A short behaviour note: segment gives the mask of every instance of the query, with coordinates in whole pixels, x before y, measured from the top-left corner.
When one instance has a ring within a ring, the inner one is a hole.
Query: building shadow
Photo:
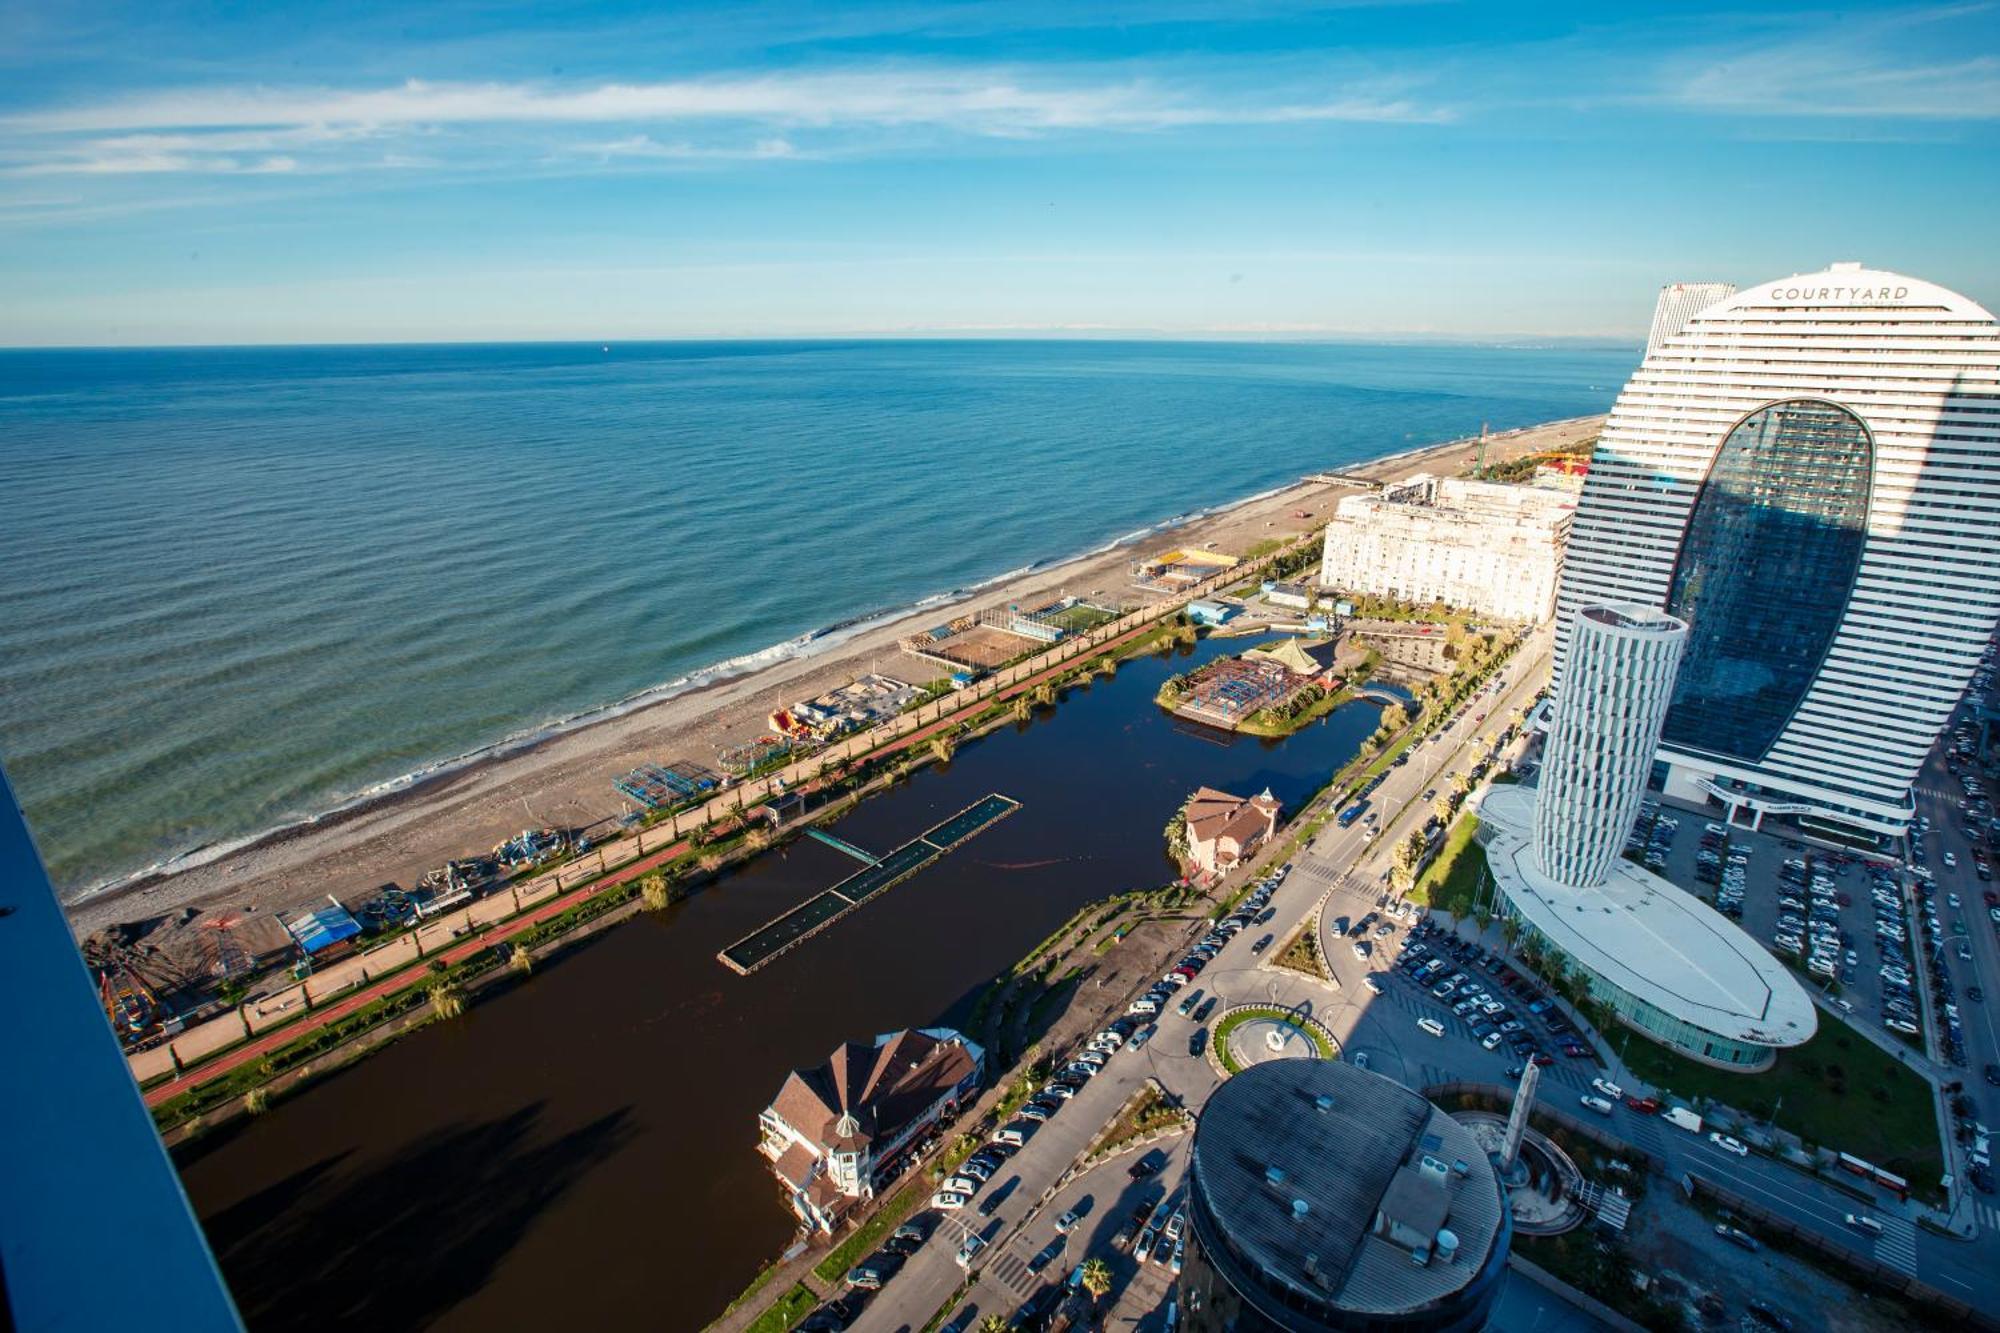
[[[207,1235],[248,1326],[256,1330],[340,1327],[376,1329],[420,1328],[480,1290],[537,1218],[587,1173],[622,1149],[635,1133],[626,1107],[553,1138],[539,1141],[534,1132],[544,1110],[537,1102],[501,1117],[445,1127],[360,1174],[335,1177],[341,1157],[330,1157],[205,1219]]]

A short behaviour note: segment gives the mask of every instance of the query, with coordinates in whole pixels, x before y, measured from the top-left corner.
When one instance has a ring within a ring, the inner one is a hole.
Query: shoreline
[[[385,882],[413,883],[435,865],[482,850],[528,823],[594,828],[623,812],[610,781],[641,762],[707,761],[723,743],[763,731],[763,715],[790,700],[834,688],[875,665],[905,678],[921,674],[878,659],[904,656],[896,641],[941,608],[962,615],[988,604],[1063,593],[1116,603],[1158,599],[1128,585],[1126,564],[1139,546],[1170,536],[1210,542],[1235,555],[1267,537],[1291,538],[1324,523],[1336,500],[1358,486],[1300,480],[1169,517],[1078,553],[1048,558],[900,606],[856,615],[694,670],[601,706],[516,732],[476,749],[374,785],[325,810],[234,839],[194,847],[118,879],[85,888],[63,903],[77,934],[231,902],[248,909],[287,912],[327,896],[366,894]],[[1381,481],[1423,470],[1457,471],[1474,437],[1400,450],[1339,467],[1340,475]],[[1488,436],[1488,457],[1496,460],[1593,436],[1603,417],[1591,415],[1522,427]],[[1305,521],[1292,513],[1311,505]]]

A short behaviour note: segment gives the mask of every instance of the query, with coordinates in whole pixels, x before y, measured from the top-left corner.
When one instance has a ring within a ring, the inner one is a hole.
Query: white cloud
[[[1990,53],[1993,35],[1992,6],[1983,4],[1910,11],[1816,27],[1806,35],[1740,46],[1727,54],[1683,58],[1668,64],[1667,101],[1697,110],[1783,117],[1839,117],[1961,121],[2000,118],[2000,59]]]
[[[1291,81],[1286,92],[1269,80],[1224,93],[1198,77],[1134,75],[1129,69],[1094,66],[1035,71],[929,65],[582,86],[512,82],[442,83],[417,80],[371,89],[236,87],[180,90],[0,116],[0,174],[18,176],[336,172],[420,167],[486,171],[499,167],[760,161],[853,154],[911,129],[974,138],[1024,138],[1090,132],[1141,134],[1204,126],[1273,125],[1316,122],[1441,123],[1452,113],[1376,81],[1338,86]],[[614,132],[601,140],[565,142],[564,128],[590,125]]]
[[[0,118],[0,129],[32,135],[150,131],[239,130],[326,134],[401,127],[480,124],[742,121],[814,127],[933,125],[972,134],[1013,134],[1078,129],[1146,130],[1185,126],[1340,121],[1437,123],[1451,119],[1450,110],[1360,88],[1280,101],[1185,93],[1144,78],[1070,82],[1020,78],[1006,71],[948,68],[911,68],[830,73],[603,84],[580,89],[521,83],[435,83],[418,80],[373,90],[242,88],[185,90]]]
[[[128,151],[107,153],[88,153],[0,168],[0,174],[25,177],[74,175],[91,176],[136,175],[174,173],[209,173],[247,175],[286,174],[298,170],[299,162],[291,156],[275,155],[249,160],[229,156],[148,151]]]
[[[801,151],[787,139],[777,137],[763,138],[744,146],[706,146],[685,142],[660,142],[645,134],[635,134],[612,141],[576,144],[571,151],[575,153],[604,160],[629,159],[658,160],[759,160],[801,157]]]

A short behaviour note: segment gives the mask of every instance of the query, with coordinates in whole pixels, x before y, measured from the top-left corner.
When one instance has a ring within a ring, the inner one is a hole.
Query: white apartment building
[[[1642,605],[1584,607],[1573,621],[1567,684],[1555,705],[1541,773],[1534,828],[1536,850],[1543,871],[1558,884],[1581,888],[1603,884],[1620,854],[1645,792],[1688,630],[1686,623]]]
[[[1501,618],[1532,622],[1547,618],[1553,611],[1566,538],[1577,497],[1565,491],[1422,475],[1379,494],[1349,496],[1340,501],[1325,533],[1321,585],[1346,592],[1422,602],[1435,601]]]
[[[1754,825],[1775,813],[1823,836],[1869,843],[1907,828],[1913,779],[1971,675],[2000,610],[2000,325],[1972,300],[1917,279],[1842,263],[1823,272],[1767,282],[1700,310],[1649,352],[1622,391],[1604,427],[1574,519],[1557,605],[1556,681],[1560,692],[1576,614],[1584,606],[1620,601],[1661,608],[1691,625],[1660,748],[1670,797],[1722,806],[1732,819]]]

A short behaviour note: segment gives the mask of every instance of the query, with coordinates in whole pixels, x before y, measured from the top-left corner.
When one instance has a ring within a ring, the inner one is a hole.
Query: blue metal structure
[[[178,1330],[241,1330],[241,1321],[100,1005],[97,994],[4,773],[0,773],[0,1000],[10,1016],[0,1104],[0,1324],[28,1332],[171,1327]]]

